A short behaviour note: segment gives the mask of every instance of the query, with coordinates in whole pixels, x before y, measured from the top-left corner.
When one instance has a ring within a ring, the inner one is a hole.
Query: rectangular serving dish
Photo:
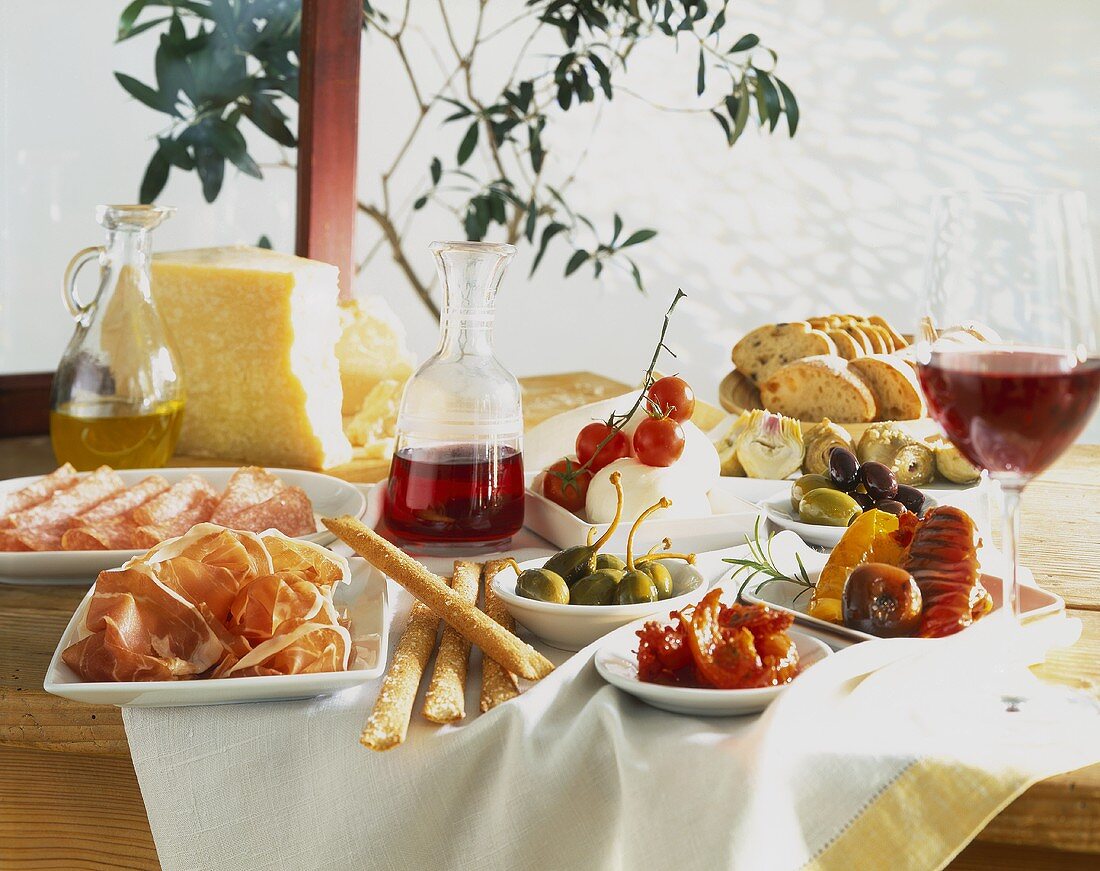
[[[348,611],[357,667],[343,672],[169,681],[85,682],[62,660],[62,652],[79,638],[79,627],[95,588],[94,584],[76,609],[58,644],[47,670],[43,686],[49,693],[80,702],[142,707],[170,707],[300,699],[336,692],[380,676],[385,668],[388,648],[387,583],[385,576],[360,558],[352,558],[350,584],[338,584],[333,594],[336,609]]]
[[[796,623],[820,635],[836,649],[876,638],[869,634],[815,618],[806,613],[811,594],[802,586],[786,581],[769,582],[763,575],[757,575],[742,590],[740,600],[749,604],[764,604],[792,614]],[[816,582],[828,556],[809,547],[792,531],[777,533],[771,540],[771,557],[778,568],[788,575],[794,575],[797,570],[796,554],[802,561],[811,582]],[[1031,571],[1021,567],[1020,577],[1021,583],[1020,597],[1022,620],[1027,621],[1063,611],[1066,604],[1061,597],[1037,586]],[[1002,607],[1004,556],[992,548],[981,548],[979,552],[979,562],[992,571],[983,572],[981,579],[992,598],[994,612]],[[723,579],[730,588],[739,587],[745,574],[732,584],[728,582],[736,567],[732,567]]]
[[[90,583],[100,571],[120,566],[128,559],[144,553],[145,549],[133,550],[111,550],[0,552],[0,583],[37,583],[61,580]],[[328,475],[295,469],[268,469],[287,485],[300,487],[305,491],[313,505],[315,516],[337,516],[345,514],[361,517],[366,509],[366,497],[355,485]],[[197,474],[218,489],[223,489],[237,468],[231,467],[183,467],[154,469],[119,470],[118,474],[128,488],[149,475],[159,474],[172,485],[189,474]],[[28,477],[0,481],[0,493],[10,492],[28,486],[42,476]],[[327,529],[319,528],[317,532],[299,538],[325,546],[336,539]]]

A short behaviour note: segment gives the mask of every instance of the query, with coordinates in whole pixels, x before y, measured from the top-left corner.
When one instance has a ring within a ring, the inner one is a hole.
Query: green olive
[[[791,499],[792,509],[797,511],[803,497],[814,489],[836,489],[830,478],[821,474],[808,474],[802,476],[792,484],[791,493]]]
[[[617,586],[624,573],[619,570],[608,568],[598,570],[580,580],[570,588],[569,599],[571,605],[609,605],[614,602]]]
[[[559,575],[569,586],[595,570],[596,566],[596,551],[592,546],[582,545],[568,548],[556,554],[547,560],[543,568]]]
[[[650,576],[657,590],[659,599],[662,600],[672,597],[673,579],[668,568],[656,560],[647,560],[636,568]]]
[[[840,527],[848,527],[862,512],[860,506],[851,496],[838,490],[819,488],[810,491],[803,497],[798,506],[799,518],[804,522],[817,525]]]
[[[625,562],[620,558],[611,554],[599,553],[596,558],[596,569],[613,569],[621,571],[625,571]]]
[[[523,597],[539,601],[561,604],[568,604],[570,596],[568,587],[560,575],[544,568],[540,569],[533,568],[523,571],[519,576],[516,583],[516,593]]]
[[[624,574],[618,585],[616,593],[616,603],[621,605],[654,602],[658,600],[658,590],[652,579],[646,572],[636,569]]]

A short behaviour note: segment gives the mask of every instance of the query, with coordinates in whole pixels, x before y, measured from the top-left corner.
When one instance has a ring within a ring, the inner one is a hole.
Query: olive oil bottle
[[[106,229],[107,245],[81,250],[70,263],[65,273],[63,298],[77,326],[55,374],[51,401],[50,428],[53,449],[59,463],[69,462],[82,471],[106,464],[116,468],[144,468],[165,466],[175,450],[184,413],[185,395],[178,359],[150,292],[149,233],[174,211],[160,206],[99,206],[96,219]],[[94,297],[84,304],[76,295],[76,277],[81,267],[95,259],[99,264],[99,283]]]
[[[117,469],[162,467],[172,457],[182,422],[183,401],[167,400],[147,409],[132,409],[111,401],[92,403],[68,403],[50,413],[50,431],[53,448],[60,462],[69,462],[79,470],[90,470],[105,464]]]

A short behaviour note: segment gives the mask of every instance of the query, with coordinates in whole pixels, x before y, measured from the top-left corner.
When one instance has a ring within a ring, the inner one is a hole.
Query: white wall
[[[644,369],[663,311],[678,285],[690,294],[670,334],[680,369],[709,397],[727,368],[729,346],[738,335],[760,322],[840,310],[877,310],[906,327],[919,286],[929,194],[944,185],[1047,185],[1083,188],[1098,209],[1100,184],[1094,169],[1100,130],[1096,109],[1100,102],[1100,4],[1087,0],[749,0],[731,5],[730,17],[780,51],[780,74],[798,94],[804,116],[796,139],[750,133],[730,152],[709,115],[663,113],[621,91],[605,110],[573,189],[576,204],[606,227],[617,210],[631,227],[654,226],[659,237],[636,251],[651,294],[641,298],[622,274],[561,276],[565,255],[560,247],[529,282],[530,252],[522,249],[500,295],[500,357],[519,374],[585,368],[633,380]],[[161,119],[126,96],[111,77],[114,69],[151,79],[153,38],[143,36],[117,47],[112,42],[121,0],[2,0],[0,21],[0,372],[52,369],[70,332],[58,295],[59,277],[72,251],[99,240],[92,216],[95,203],[133,199]],[[155,237],[159,248],[254,241],[265,232],[284,250],[292,248],[294,195],[292,173],[274,168],[263,184],[230,172],[224,193],[213,207],[203,204],[195,177],[175,174],[160,200],[181,210]],[[365,42],[360,170],[360,195],[369,197],[408,122],[412,104],[391,48],[376,38]],[[654,44],[632,58],[628,87],[664,104],[694,106],[694,53]],[[436,330],[383,251],[357,280],[360,290],[385,296],[406,322],[416,350],[428,353]],[[422,148],[414,150],[394,184],[402,194],[419,193],[431,154],[454,155],[456,131],[431,125]],[[408,236],[422,276],[430,273],[427,242],[460,233],[449,214],[428,207]],[[428,43],[445,49],[437,16],[414,18],[413,65],[429,85],[437,67]],[[553,161],[587,142],[595,113],[587,108],[567,115],[551,143]],[[508,66],[506,35],[495,51],[487,79]],[[374,228],[361,222],[362,251],[376,239]],[[467,0],[447,4],[468,27]],[[260,159],[275,161],[278,150],[261,143]],[[513,7],[499,0],[489,6],[505,17]]]

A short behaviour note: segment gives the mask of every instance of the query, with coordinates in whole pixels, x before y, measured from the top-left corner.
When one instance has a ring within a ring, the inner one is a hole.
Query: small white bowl
[[[759,503],[771,521],[778,527],[795,532],[805,541],[811,544],[832,548],[838,544],[847,528],[806,523],[800,520],[797,511],[792,508],[790,498],[790,485]],[[925,507],[930,508],[939,505],[938,501],[922,490],[925,496]]]
[[[510,567],[498,573],[493,580],[493,590],[503,601],[513,617],[546,644],[563,650],[576,651],[623,625],[656,614],[666,614],[699,600],[709,587],[706,577],[697,567],[678,560],[664,562],[673,577],[674,589],[685,591],[676,596],[655,602],[624,605],[566,605],[539,601],[520,596],[516,592],[517,573]],[[539,558],[519,563],[520,570],[543,567],[547,558]]]
[[[597,672],[610,684],[657,708],[674,713],[698,716],[737,716],[759,713],[790,685],[743,689],[719,689],[673,686],[642,681],[637,677],[637,637],[625,629],[606,640],[596,652],[594,659]],[[824,642],[803,632],[791,629],[788,634],[798,651],[800,663],[806,668],[833,653]],[[642,627],[640,622],[634,629]]]

